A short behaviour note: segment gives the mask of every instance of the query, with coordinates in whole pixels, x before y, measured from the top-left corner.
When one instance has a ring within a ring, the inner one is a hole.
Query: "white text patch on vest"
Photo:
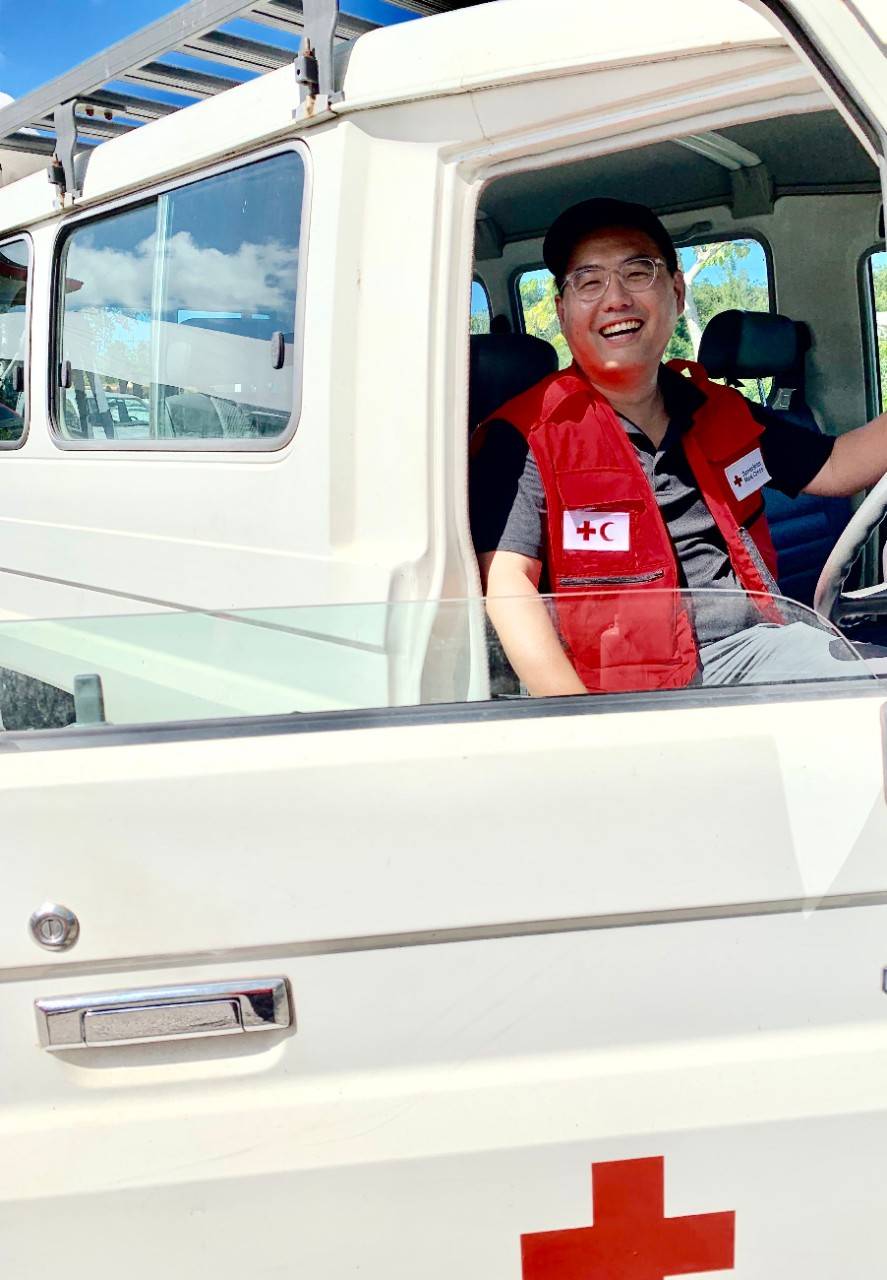
[[[771,479],[764,463],[760,448],[756,448],[725,468],[725,473],[733,493],[740,499],[752,495]]]
[[[602,551],[627,551],[630,547],[630,516],[628,512],[600,511],[589,508],[582,508],[563,511],[563,548]]]

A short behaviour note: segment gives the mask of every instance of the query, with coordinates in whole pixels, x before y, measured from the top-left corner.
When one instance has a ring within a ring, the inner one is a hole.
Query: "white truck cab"
[[[876,1273],[881,1264],[880,1151],[887,1136],[885,764],[879,667],[848,663],[849,678],[812,681],[802,667],[766,685],[542,699],[524,697],[486,620],[467,505],[469,431],[543,362],[564,361],[540,244],[556,213],[589,193],[643,200],[666,221],[694,288],[676,354],[698,354],[706,323],[728,309],[790,334],[789,348],[721,351],[720,376],[830,435],[852,429],[884,409],[885,20],[877,0],[645,0],[626,8],[581,0],[403,1],[417,19],[381,28],[339,15],[333,0],[198,0],[0,113],[0,755],[5,875],[0,931],[5,1019],[0,1257],[8,1275],[31,1275],[51,1222],[53,1256],[71,1277],[276,1276],[659,1280],[671,1275],[817,1278]],[[771,511],[787,613],[833,629],[836,651],[887,635],[877,533],[885,501],[880,485],[855,510],[812,500]],[[305,29],[299,59],[279,34]]]

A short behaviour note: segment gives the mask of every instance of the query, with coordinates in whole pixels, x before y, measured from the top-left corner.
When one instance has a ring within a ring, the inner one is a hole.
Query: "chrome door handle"
[[[96,993],[70,997],[40,998],[34,1003],[41,1046],[51,1051],[232,1034],[283,1029],[293,1024],[292,1003],[287,979],[283,978],[159,987]]]

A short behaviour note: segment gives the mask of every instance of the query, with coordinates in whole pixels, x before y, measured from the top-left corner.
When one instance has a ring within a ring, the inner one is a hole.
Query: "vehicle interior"
[[[688,284],[689,303],[665,356],[700,360],[710,376],[737,386],[743,394],[815,430],[837,435],[861,425],[884,410],[887,373],[887,272],[882,201],[877,167],[836,111],[820,110],[728,126],[719,130],[505,176],[487,185],[478,208],[472,311],[470,414],[472,428],[508,399],[570,359],[554,311],[552,279],[542,265],[542,239],[549,224],[567,206],[593,195],[617,197],[650,205],[672,233]],[[780,588],[787,597],[812,607],[820,574],[861,499],[789,498],[768,488],[767,512],[778,555]],[[845,582],[819,588],[834,618],[854,640],[887,638],[887,592],[882,593],[880,522],[885,510],[880,498],[838,547]]]

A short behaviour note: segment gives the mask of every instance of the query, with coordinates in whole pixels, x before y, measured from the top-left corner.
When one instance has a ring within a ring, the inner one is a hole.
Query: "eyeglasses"
[[[643,256],[634,258],[611,270],[592,265],[578,267],[564,278],[561,288],[562,295],[570,285],[579,303],[592,304],[604,296],[608,289],[613,275],[617,275],[622,285],[629,293],[638,294],[649,290],[655,283],[659,268],[666,265],[663,259]]]

